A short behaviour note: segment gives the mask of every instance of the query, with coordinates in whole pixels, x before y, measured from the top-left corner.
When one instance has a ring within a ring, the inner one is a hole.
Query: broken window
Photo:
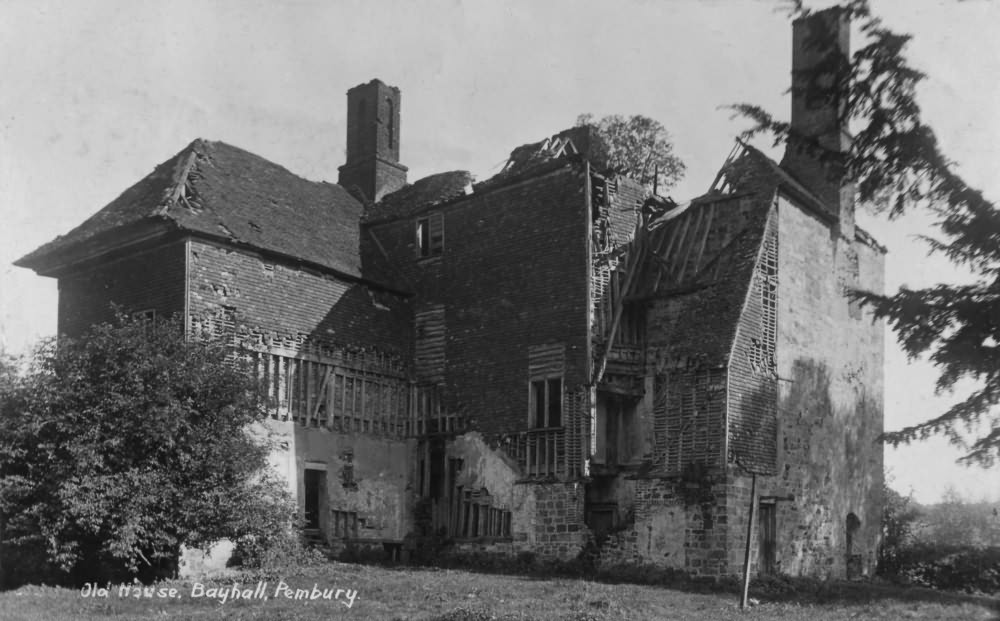
[[[620,321],[618,341],[620,345],[627,347],[641,347],[644,339],[645,329],[645,308],[640,305],[629,304],[624,306]]]
[[[443,224],[443,217],[441,213],[434,213],[416,220],[416,237],[417,253],[419,258],[427,258],[441,255],[443,250],[443,239],[444,235]]]
[[[552,377],[551,378],[537,379],[531,381],[531,426],[535,428],[553,428],[562,426],[562,377]]]

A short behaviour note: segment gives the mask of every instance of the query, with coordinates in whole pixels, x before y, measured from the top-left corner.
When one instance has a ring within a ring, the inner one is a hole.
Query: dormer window
[[[424,217],[418,218],[416,222],[416,240],[417,254],[418,258],[427,258],[441,255],[443,250],[443,218],[441,213],[435,213]]]

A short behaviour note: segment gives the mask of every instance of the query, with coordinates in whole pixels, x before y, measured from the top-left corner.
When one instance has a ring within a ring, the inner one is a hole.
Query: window
[[[144,309],[146,310],[137,311],[131,314],[135,320],[140,321],[150,322],[154,321],[156,317],[156,313],[155,309]]]
[[[562,426],[562,377],[531,380],[530,396],[531,402],[530,423],[533,428],[553,428]]]
[[[436,213],[416,220],[416,238],[417,254],[419,258],[426,258],[442,255],[444,234],[443,227],[443,219],[442,214]]]
[[[150,326],[156,321],[156,313],[154,309],[144,309],[146,310],[137,311],[132,313],[132,319],[142,324],[143,334],[145,337],[149,337],[150,333]]]

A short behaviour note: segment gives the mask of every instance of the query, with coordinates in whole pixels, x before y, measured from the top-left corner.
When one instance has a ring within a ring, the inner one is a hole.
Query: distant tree
[[[7,546],[43,547],[46,559],[72,581],[150,576],[171,567],[181,546],[202,547],[224,538],[268,538],[282,531],[291,517],[287,495],[266,470],[268,448],[265,434],[252,431],[264,418],[254,381],[221,345],[185,341],[177,322],[142,322],[120,317],[112,324],[97,325],[83,337],[43,343],[22,371],[9,364],[0,367],[0,510],[6,529],[4,536]]]
[[[879,573],[883,575],[891,575],[899,570],[906,548],[912,544],[916,522],[921,514],[919,507],[915,504],[910,496],[903,496],[889,486],[888,482],[883,482],[883,495],[882,538],[878,550],[877,568]]]
[[[659,121],[640,115],[627,116],[615,115],[606,116],[596,121],[592,114],[582,114],[577,119],[577,126],[589,125],[597,129],[607,148],[606,159],[609,167],[617,172],[627,174],[643,184],[651,187],[655,184],[658,190],[664,190],[674,185],[684,176],[686,166],[674,153],[670,135]]]
[[[842,121],[854,130],[851,148],[845,157],[825,151],[818,141],[796,133],[787,122],[779,121],[757,105],[742,103],[731,108],[755,123],[745,136],[772,135],[775,145],[791,141],[827,160],[837,162],[857,184],[858,198],[895,217],[909,209],[925,208],[937,217],[937,237],[925,236],[931,252],[942,253],[956,264],[966,267],[978,278],[972,285],[940,285],[918,290],[903,288],[891,295],[857,292],[855,296],[891,325],[902,347],[912,359],[925,354],[940,370],[937,392],[949,392],[960,378],[972,378],[978,386],[968,397],[930,420],[883,435],[892,446],[940,434],[967,451],[961,461],[991,465],[1000,453],[1000,209],[965,182],[939,148],[934,131],[924,121],[914,93],[924,74],[910,65],[903,52],[911,36],[893,32],[871,13],[867,0],[851,0],[844,8],[860,25],[866,43],[849,58],[835,51],[815,67],[796,76],[796,93],[817,101],[840,101]],[[808,17],[811,13],[797,1],[791,17]],[[963,437],[967,429],[980,434],[970,445]]]
[[[923,520],[926,525],[922,539],[929,543],[954,547],[981,548],[992,546],[1000,546],[1000,519],[997,515],[997,505],[986,501],[976,502],[965,498],[952,486],[947,486],[939,503],[927,506]]]

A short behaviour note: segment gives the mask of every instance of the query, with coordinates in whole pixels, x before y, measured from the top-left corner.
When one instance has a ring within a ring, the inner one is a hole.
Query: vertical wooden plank
[[[348,425],[347,398],[347,375],[345,372],[341,377],[341,389],[340,398],[341,402],[340,413],[340,427],[341,431],[348,431],[349,429]]]
[[[694,246],[700,238],[700,234],[704,226],[708,209],[692,207],[698,211],[690,217],[695,220],[691,228],[690,235],[685,241],[687,242],[687,248],[680,248],[683,253],[683,260],[680,264],[679,271],[675,274],[675,279],[678,284],[684,283],[684,279],[691,257]]]
[[[288,360],[283,357],[277,357],[277,364],[278,369],[277,400],[279,414],[285,421],[288,417],[288,399],[289,395],[288,376]]]
[[[314,388],[313,379],[314,363],[307,360],[302,360],[302,365],[304,372],[302,381],[303,397],[301,401],[302,406],[300,415],[304,425],[311,425],[311,406],[312,392]]]
[[[663,258],[667,261],[667,266],[677,266],[673,256],[682,251],[685,238],[692,219],[692,214],[689,212],[681,216],[683,223],[678,223],[675,227],[675,231],[672,236],[667,250],[664,254]],[[666,275],[668,278],[667,286],[672,285],[675,272],[675,267],[670,267],[670,271]],[[659,285],[659,277],[656,284]]]
[[[368,417],[370,415],[370,408],[367,408],[369,412],[366,412],[367,400],[366,396],[367,392],[367,379],[364,373],[361,374],[361,389],[360,393],[361,409],[362,431],[367,431],[369,430],[364,428],[369,425]]]
[[[322,396],[325,404],[326,418],[325,425],[328,429],[332,428],[333,414],[333,408],[334,398],[333,400],[335,381],[334,383],[336,367],[330,367],[328,377],[328,381]]]

